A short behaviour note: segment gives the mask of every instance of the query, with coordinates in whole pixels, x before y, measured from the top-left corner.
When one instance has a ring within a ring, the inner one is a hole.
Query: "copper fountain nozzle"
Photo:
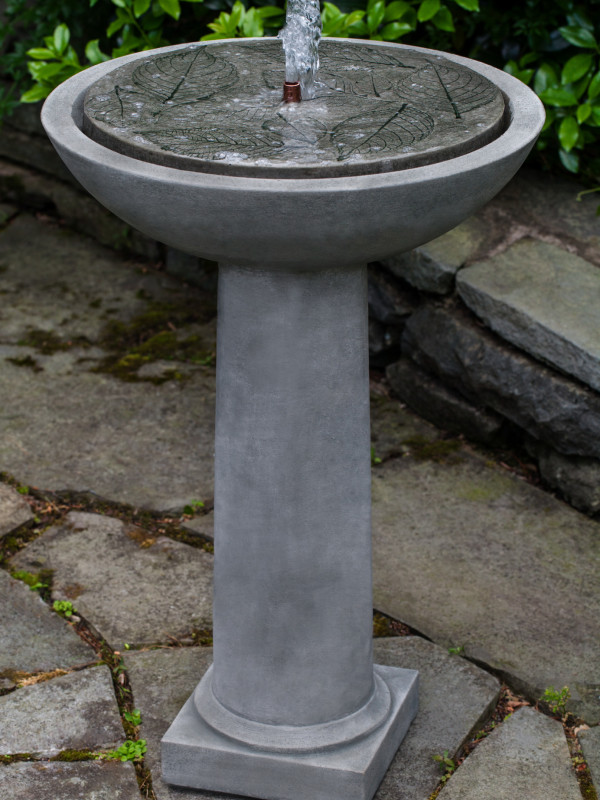
[[[301,94],[300,83],[296,81],[296,82],[285,81],[283,89],[283,102],[288,103],[296,103],[301,101]]]

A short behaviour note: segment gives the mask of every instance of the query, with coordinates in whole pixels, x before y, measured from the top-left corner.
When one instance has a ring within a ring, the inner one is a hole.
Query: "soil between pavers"
[[[418,637],[400,637],[374,640],[375,662],[420,670],[420,710],[383,781],[374,800],[427,800],[440,779],[440,770],[431,757],[446,749],[454,753],[483,720],[496,703],[500,688],[497,680],[460,657],[451,656],[441,648]],[[212,648],[179,648],[126,654],[124,658],[132,689],[134,702],[143,715],[139,735],[146,739],[148,746],[145,762],[151,771],[157,800],[206,800],[223,796],[207,792],[176,789],[165,784],[160,777],[160,740],[212,661]]]

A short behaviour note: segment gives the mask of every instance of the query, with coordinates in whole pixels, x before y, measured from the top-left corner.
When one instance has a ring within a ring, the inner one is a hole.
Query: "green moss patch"
[[[15,366],[31,368],[34,372],[38,372],[43,371],[43,368],[39,365],[35,359],[28,355],[20,358],[16,357],[8,357],[4,359]]]
[[[433,461],[439,463],[455,463],[461,460],[459,453],[461,446],[461,441],[454,439],[439,439],[433,440],[420,436],[416,436],[406,440],[403,444],[410,448],[410,455],[419,461]]]

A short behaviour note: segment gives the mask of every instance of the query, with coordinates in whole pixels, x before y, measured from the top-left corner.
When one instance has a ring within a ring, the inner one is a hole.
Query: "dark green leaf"
[[[70,39],[70,31],[66,24],[60,24],[54,29],[53,38],[54,48],[58,54],[62,54],[67,47]]]
[[[455,30],[452,15],[447,7],[441,7],[438,12],[432,20],[433,23],[438,29],[450,32],[454,32]]]
[[[561,149],[559,152],[559,157],[564,167],[571,172],[577,173],[579,169],[579,156],[575,153],[570,153],[565,151]]]
[[[159,0],[160,7],[169,15],[175,19],[179,19],[181,11],[179,0]]]
[[[479,11],[479,0],[455,0],[456,3],[463,8],[469,11]]]
[[[577,104],[577,97],[573,90],[566,87],[553,87],[547,89],[539,94],[539,95],[543,102],[555,107],[565,107]]]
[[[148,11],[151,4],[151,0],[134,0],[133,10],[136,18],[138,18]]]
[[[578,47],[587,48],[595,48],[597,44],[594,36],[592,32],[582,27],[574,26],[567,26],[565,27],[561,27],[559,30],[563,38],[570,43]]]
[[[91,64],[97,64],[109,60],[109,56],[103,53],[100,49],[99,44],[99,40],[95,39],[88,42],[85,49],[85,53],[86,57]]]
[[[564,84],[575,82],[584,76],[588,71],[592,65],[593,61],[593,55],[583,53],[574,56],[567,61],[562,70],[561,81]]]
[[[412,26],[403,22],[391,22],[385,26],[381,32],[383,39],[387,41],[395,41],[413,30]]]
[[[537,94],[539,95],[548,88],[556,86],[558,83],[558,76],[552,65],[546,63],[542,63],[536,73],[534,81],[534,88]]]
[[[384,21],[389,22],[398,20],[411,8],[408,3],[403,0],[394,0],[385,8]]]
[[[431,20],[438,12],[441,6],[441,0],[423,0],[420,5],[417,14],[419,23]]]
[[[108,27],[105,35],[109,38],[111,37],[123,27],[128,21],[125,17],[117,17]]]
[[[55,57],[55,53],[47,48],[32,48],[25,53],[31,58],[39,60],[44,60],[51,59]]]
[[[595,74],[589,85],[588,90],[588,95],[590,99],[593,99],[599,95],[600,95],[600,71]]]
[[[577,110],[577,121],[581,124],[587,120],[590,116],[592,112],[592,107],[587,103],[579,106]]]
[[[568,116],[563,119],[558,130],[558,134],[560,142],[564,150],[569,153],[577,142],[580,131],[578,121],[572,116]]]

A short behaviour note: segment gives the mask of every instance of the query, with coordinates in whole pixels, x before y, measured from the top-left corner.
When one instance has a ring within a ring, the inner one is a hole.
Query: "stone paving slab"
[[[137,645],[169,641],[169,637],[188,636],[194,628],[206,628],[212,626],[212,572],[213,556],[205,551],[165,537],[154,538],[140,530],[111,517],[84,513],[70,512],[62,524],[52,527],[16,555],[12,561],[15,568],[31,571],[42,568],[53,569],[52,599],[72,600],[74,606],[115,649],[122,650],[125,643]]]
[[[7,221],[17,213],[18,209],[14,205],[4,202],[0,202],[0,225],[4,225]]]
[[[374,640],[376,663],[420,670],[420,710],[376,795],[376,800],[427,800],[439,780],[439,769],[431,757],[445,749],[455,752],[495,704],[500,686],[494,678],[463,659],[449,655],[441,648],[417,637]],[[151,769],[157,800],[206,800],[221,796],[207,792],[193,792],[173,788],[163,783],[160,777],[160,739],[212,661],[212,650],[208,648],[180,648],[139,653],[129,652],[124,656],[136,706],[142,713],[141,736],[146,739],[148,746],[145,762]]]
[[[165,306],[186,307],[192,291],[162,273],[141,269],[84,237],[22,215],[0,234],[0,292],[3,298],[0,314],[0,469],[19,476],[19,481],[45,489],[90,492],[112,500],[155,509],[180,509],[192,500],[209,498],[213,492],[214,400],[214,369],[195,364],[184,381],[171,380],[163,384],[123,381],[112,375],[91,372],[107,354],[98,344],[109,322],[133,323],[145,314],[164,313]],[[206,350],[214,350],[215,321],[187,325],[180,333],[200,336]],[[39,346],[23,346],[30,341]]]
[[[110,670],[105,666],[99,666],[57,677],[31,686],[26,686],[0,698],[0,754],[6,755],[27,753],[41,757],[51,757],[66,749],[88,749],[95,750],[117,746],[125,738],[114,693]]]
[[[591,774],[595,787],[600,791],[600,727],[596,727],[579,733],[579,738],[584,756]]]
[[[579,786],[571,765],[570,754],[561,724],[544,716],[531,708],[521,708],[505,721],[483,741],[456,771],[439,795],[440,800],[513,800],[523,798],[527,800],[582,800]]]
[[[600,390],[600,270],[596,266],[549,243],[528,239],[518,242],[497,256],[463,269],[457,279],[458,293],[467,305],[493,330],[513,344],[545,362],[579,379],[596,390]]]
[[[33,514],[29,506],[22,496],[14,489],[6,484],[0,483],[0,538],[11,532],[22,525],[33,520]]]
[[[139,792],[134,768],[131,763],[100,761],[76,762],[75,763],[61,762],[16,763],[0,769],[0,797],[12,800],[139,800]]]
[[[449,294],[454,287],[455,276],[466,261],[471,260],[486,241],[487,227],[482,221],[475,217],[471,217],[449,232],[414,250],[387,259],[382,262],[387,269],[416,288],[421,290],[438,294]]]
[[[31,673],[52,671],[56,669],[66,669],[97,660],[94,651],[78,637],[69,624],[50,610],[37,593],[21,581],[13,579],[4,571],[0,570],[0,653],[0,677],[11,678],[18,672]]]
[[[597,634],[600,611],[600,525],[541,490],[467,451],[456,451],[443,463],[406,458],[390,461],[373,471],[374,605],[441,644],[464,647],[466,655],[502,673],[511,685],[537,699],[549,685],[570,687],[572,698],[568,707],[591,724],[600,721],[600,643]]]

